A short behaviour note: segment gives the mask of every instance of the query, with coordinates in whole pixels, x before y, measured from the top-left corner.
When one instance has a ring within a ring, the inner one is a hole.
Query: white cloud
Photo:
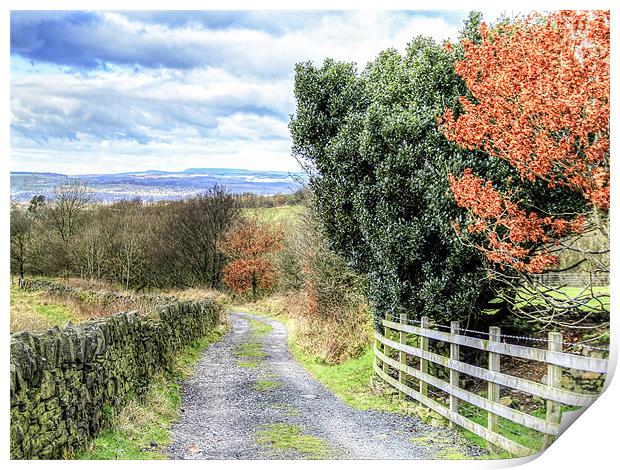
[[[205,135],[215,128],[219,119],[252,109],[261,114],[278,115],[283,125],[293,106],[292,89],[290,79],[274,81],[245,80],[220,70],[208,70],[176,71],[106,72],[89,75],[37,75],[13,79],[11,106],[13,129],[24,137],[30,136],[39,142],[50,137],[62,137],[64,129],[69,137],[76,132],[90,133],[101,138],[113,138],[126,132],[128,140],[137,135],[144,140],[159,139],[161,132],[176,126],[192,126]]]
[[[140,15],[125,16],[121,13],[102,13],[96,23],[67,25],[67,38],[55,37],[49,40],[69,41],[66,54],[76,53],[74,69],[32,66],[31,73],[27,73],[27,62],[21,61],[11,83],[12,165],[14,170],[37,171],[62,171],[70,173],[125,171],[144,169],[180,169],[193,166],[222,166],[268,169],[296,170],[298,166],[290,153],[290,139],[287,127],[289,116],[294,112],[293,77],[295,63],[310,60],[320,64],[326,57],[359,63],[360,69],[381,50],[392,46],[402,51],[415,35],[431,36],[438,40],[455,37],[460,26],[441,15],[411,15],[392,12],[364,12],[329,13],[304,25],[274,31],[246,26],[208,29],[198,22],[176,27],[140,20]],[[107,64],[105,68],[95,69],[79,65],[82,59],[87,63],[99,61]],[[32,46],[25,31],[24,45]]]
[[[226,138],[235,137],[258,140],[262,137],[266,137],[272,139],[288,139],[289,131],[286,123],[281,120],[268,116],[259,116],[251,114],[241,113],[236,113],[232,115],[219,118],[216,133]]]

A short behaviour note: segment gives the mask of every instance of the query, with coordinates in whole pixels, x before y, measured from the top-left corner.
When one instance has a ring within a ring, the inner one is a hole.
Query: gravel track
[[[184,383],[182,415],[172,428],[172,444],[165,450],[171,459],[285,459],[310,458],[349,459],[433,459],[451,453],[474,457],[483,453],[452,430],[430,426],[413,417],[377,411],[362,411],[351,408],[311,377],[290,355],[287,345],[287,332],[283,324],[273,320],[244,313],[231,313],[232,330],[206,350],[197,364],[194,375]],[[257,442],[256,435],[274,423],[283,423],[296,426],[306,435],[319,438],[324,445],[324,451],[319,454],[306,453],[293,449],[274,449],[270,445]],[[254,364],[240,352],[258,344],[262,347],[262,358]],[[251,325],[253,319],[271,327],[271,331],[261,334],[255,332],[257,324]]]

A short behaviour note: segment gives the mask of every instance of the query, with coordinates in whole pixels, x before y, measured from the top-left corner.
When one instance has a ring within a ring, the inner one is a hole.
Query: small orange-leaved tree
[[[256,300],[259,289],[263,290],[273,287],[277,282],[277,270],[274,263],[268,258],[282,249],[283,232],[281,227],[274,227],[261,223],[255,219],[248,219],[235,228],[229,231],[220,245],[220,250],[232,260],[223,268],[224,282],[235,292],[242,294],[252,290],[252,300]]]
[[[440,121],[447,138],[465,148],[482,150],[491,157],[505,160],[517,170],[523,185],[538,185],[546,191],[563,190],[579,197],[585,209],[552,213],[543,211],[519,192],[519,183],[510,185],[514,189],[502,191],[498,182],[487,181],[467,169],[462,175],[449,177],[456,203],[467,210],[469,220],[466,233],[483,235],[484,242],[477,244],[500,275],[511,272],[526,278],[558,267],[561,250],[575,250],[575,242],[561,246],[567,236],[577,236],[593,229],[608,243],[608,216],[610,193],[609,119],[610,115],[610,11],[557,11],[544,16],[537,14],[492,26],[481,24],[479,41],[463,41],[464,57],[456,66],[456,70],[466,83],[471,96],[460,98],[461,111],[447,110]],[[604,263],[595,262],[595,269],[605,269]]]

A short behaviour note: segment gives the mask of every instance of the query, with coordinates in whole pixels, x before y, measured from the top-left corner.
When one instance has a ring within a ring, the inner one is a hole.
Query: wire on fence
[[[550,341],[545,338],[538,338],[506,334],[501,334],[501,338],[508,338],[512,339],[536,342],[548,343]],[[562,341],[562,344],[568,346],[580,346],[586,349],[609,352],[608,348],[593,346],[589,345],[584,342],[577,343],[575,342]],[[467,335],[468,333],[489,336],[489,332],[485,332],[466,328],[459,328],[457,329]],[[421,321],[407,318],[405,323],[412,325],[421,325]],[[387,319],[396,322],[401,322],[401,319],[394,314],[390,313]],[[451,331],[451,326],[436,324],[430,325],[435,328],[444,328]]]
[[[461,404],[461,409],[459,410],[459,414],[461,414],[466,417],[470,417],[474,416],[486,419],[486,416],[482,415],[479,410],[479,409],[474,407],[473,411],[469,405]],[[469,413],[469,415],[462,413],[462,411]]]

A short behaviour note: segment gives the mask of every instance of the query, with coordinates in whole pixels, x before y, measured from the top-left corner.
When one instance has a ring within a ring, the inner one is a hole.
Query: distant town
[[[201,193],[215,185],[222,185],[233,194],[252,193],[263,195],[286,194],[294,192],[303,185],[303,175],[299,173],[234,169],[210,168],[192,168],[177,172],[169,172],[154,170],[130,173],[73,175],[44,172],[11,172],[11,199],[18,202],[27,202],[35,195],[51,196],[54,187],[64,184],[73,179],[78,179],[92,191],[94,200],[104,202],[112,202],[117,200],[139,198],[145,201],[154,201],[180,199]]]

